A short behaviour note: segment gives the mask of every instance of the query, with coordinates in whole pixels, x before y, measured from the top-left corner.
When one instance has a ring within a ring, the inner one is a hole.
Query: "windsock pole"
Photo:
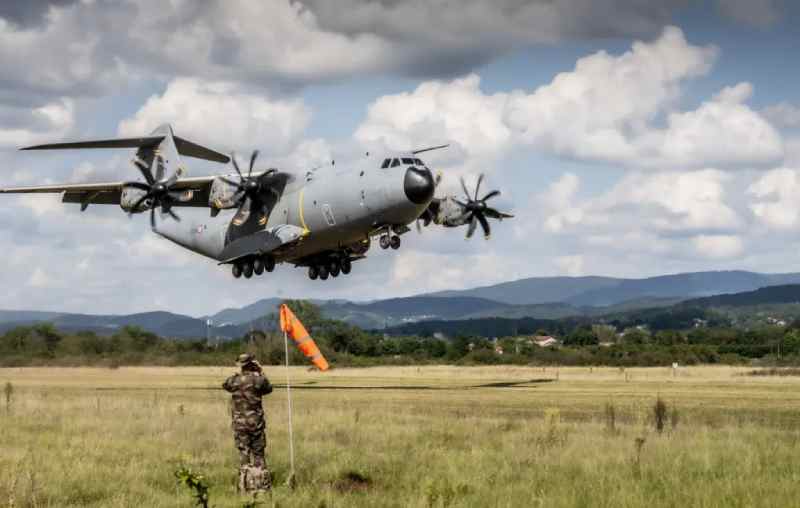
[[[294,480],[295,471],[294,458],[293,436],[292,413],[292,406],[290,380],[289,367],[288,333],[284,330],[285,348],[285,359],[286,381],[288,408],[288,426],[289,446],[290,468],[290,474],[287,483],[292,486]]]

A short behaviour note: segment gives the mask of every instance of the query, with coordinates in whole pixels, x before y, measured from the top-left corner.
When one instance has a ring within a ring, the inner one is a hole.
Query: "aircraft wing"
[[[91,204],[120,205],[122,187],[125,182],[108,182],[101,183],[62,184],[54,185],[0,188],[0,193],[18,193],[22,194],[39,193],[62,193],[62,203],[80,203],[84,209]],[[173,206],[208,207],[208,199],[210,188],[216,176],[203,176],[201,177],[183,178],[178,180],[173,188],[179,190],[192,190],[193,194],[191,199],[185,202],[175,202]]]
[[[107,182],[102,183],[62,184],[55,185],[0,188],[0,194],[11,193],[27,194],[36,193],[62,193],[62,203],[80,203],[83,210],[91,204],[116,205],[120,204],[123,182]],[[180,179],[172,188],[184,190],[192,190],[193,194],[190,200],[183,202],[177,202],[172,206],[208,207],[208,197],[211,184],[215,177],[211,176]]]

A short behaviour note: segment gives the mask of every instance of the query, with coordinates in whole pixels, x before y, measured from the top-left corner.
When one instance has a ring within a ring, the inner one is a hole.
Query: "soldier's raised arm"
[[[232,393],[236,390],[235,385],[235,379],[237,375],[235,374],[225,380],[225,381],[222,385],[223,389],[227,391]]]
[[[273,391],[273,387],[266,376],[262,374],[263,375],[259,376],[255,386],[256,390],[258,391],[260,395],[264,395],[269,394]]]

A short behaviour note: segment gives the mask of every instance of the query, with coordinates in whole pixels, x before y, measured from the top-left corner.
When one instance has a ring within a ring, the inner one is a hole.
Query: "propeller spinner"
[[[146,202],[150,201],[151,205],[150,222],[152,229],[156,227],[155,212],[156,208],[160,206],[162,214],[166,214],[179,222],[180,218],[171,208],[175,202],[186,202],[192,199],[194,193],[190,190],[175,190],[174,187],[183,172],[180,166],[170,178],[165,178],[165,168],[163,157],[156,153],[153,158],[152,164],[148,167],[146,163],[137,157],[132,161],[144,178],[147,183],[137,182],[125,182],[121,187],[137,189],[146,192],[130,209],[129,217]],[[155,166],[155,176],[151,169]]]
[[[240,180],[236,182],[223,177],[219,178],[224,182],[237,188],[229,201],[222,204],[225,208],[239,207],[232,221],[233,225],[240,226],[247,221],[255,206],[260,212],[258,223],[263,226],[267,221],[269,210],[268,206],[261,197],[262,191],[267,190],[274,192],[271,186],[263,185],[277,170],[271,169],[257,176],[252,176],[254,165],[259,153],[256,149],[251,156],[247,176],[243,175],[233,154],[231,154],[231,160]]]

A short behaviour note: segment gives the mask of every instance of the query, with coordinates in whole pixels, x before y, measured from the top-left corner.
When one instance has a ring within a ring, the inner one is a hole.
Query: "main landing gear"
[[[271,272],[274,270],[276,263],[274,258],[269,255],[264,255],[262,256],[254,256],[240,260],[232,264],[232,274],[235,278],[239,278],[243,275],[248,279],[254,275],[261,275],[265,272]]]
[[[380,235],[379,243],[380,247],[385,250],[391,247],[393,250],[397,250],[401,245],[401,240],[400,236],[387,234]]]
[[[347,257],[331,257],[326,260],[322,261],[318,264],[310,265],[308,271],[308,275],[311,280],[321,279],[322,280],[326,280],[330,277],[336,278],[341,274],[349,274],[352,267],[351,260]]]

